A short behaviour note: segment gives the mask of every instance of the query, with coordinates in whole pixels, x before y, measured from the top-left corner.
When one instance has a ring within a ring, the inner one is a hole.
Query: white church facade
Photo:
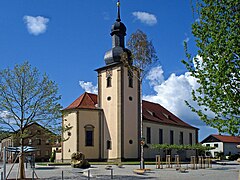
[[[105,55],[104,59],[106,65],[96,70],[98,74],[98,95],[88,93],[84,93],[71,104],[63,110],[63,116],[62,123],[64,127],[71,126],[72,128],[63,133],[63,138],[69,140],[62,142],[62,155],[63,161],[69,161],[73,152],[83,152],[87,159],[98,160],[115,160],[119,161],[126,160],[133,160],[140,159],[141,127],[141,120],[140,85],[137,77],[131,74],[126,66],[121,62],[121,56],[124,51],[129,57],[131,53],[125,46],[126,26],[121,22],[119,8],[118,6],[118,16],[115,23],[112,26],[111,32],[112,40],[112,48]],[[145,139],[146,147],[152,144],[196,144],[198,141],[198,129],[188,124],[181,120],[162,106],[158,104],[142,100],[143,136]],[[149,148],[144,148],[144,157],[149,159],[154,158],[156,154],[164,155],[164,152],[155,151]],[[189,151],[182,156],[189,157],[195,153],[194,151]]]

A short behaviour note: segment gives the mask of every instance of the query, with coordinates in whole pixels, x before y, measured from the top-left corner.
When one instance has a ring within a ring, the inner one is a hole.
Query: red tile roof
[[[142,107],[143,113],[143,119],[146,120],[158,123],[184,127],[198,129],[186,123],[170,112],[159,104],[143,100],[143,109]],[[66,108],[65,109],[65,110],[74,109],[98,109],[97,106],[97,95],[85,92],[84,94],[83,94],[78,98],[71,104]]]
[[[169,111],[159,104],[143,100],[143,109],[142,107],[143,113],[143,119],[156,122],[159,123],[171,125],[178,126],[186,127],[191,128],[193,128],[198,129],[186,123],[173,114]]]
[[[79,97],[71,104],[66,108],[63,110],[76,109],[97,109],[96,105],[97,103],[97,95],[85,92],[84,94],[83,94]]]
[[[232,143],[240,143],[240,137],[238,136],[234,136],[220,135],[213,135],[215,134],[211,135],[212,136],[221,141],[221,142]]]

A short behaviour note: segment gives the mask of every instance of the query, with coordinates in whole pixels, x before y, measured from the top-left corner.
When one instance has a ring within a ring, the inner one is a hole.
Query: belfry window
[[[131,71],[128,71],[128,86],[132,88],[133,88],[133,76]]]
[[[85,128],[85,146],[94,146],[94,126],[90,125],[87,125],[83,128]]]
[[[107,77],[107,87],[111,87],[112,85],[112,81],[111,83],[112,79],[111,77]]]

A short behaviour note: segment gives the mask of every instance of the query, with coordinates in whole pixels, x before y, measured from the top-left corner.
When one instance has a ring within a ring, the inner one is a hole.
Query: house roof
[[[240,143],[240,136],[235,136],[219,135],[212,134],[210,135],[201,142],[201,143],[212,142],[217,142],[232,143]]]
[[[198,129],[198,128],[192,126],[186,123],[173,114],[169,111],[159,104],[143,100],[143,105],[142,109],[143,113],[143,119],[146,120],[153,122],[170,125],[177,126],[185,127],[189,128]],[[71,104],[66,108],[63,110],[78,109],[99,109],[97,106],[97,96],[98,95],[85,92],[84,94],[83,94],[79,97]]]

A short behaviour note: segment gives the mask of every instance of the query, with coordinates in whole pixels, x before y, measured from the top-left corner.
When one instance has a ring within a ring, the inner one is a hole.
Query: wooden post
[[[199,156],[198,159],[199,168],[202,169],[204,169],[205,168],[204,163],[204,161],[203,156]]]
[[[168,168],[172,168],[171,161],[171,155],[166,155],[166,167]]]
[[[159,169],[160,169],[161,162],[160,155],[156,155],[156,168]]]
[[[180,161],[179,159],[179,155],[175,155],[175,163],[176,167],[181,167],[179,160]]]
[[[195,156],[191,156],[191,162],[190,162],[192,170],[193,169],[197,169],[196,158]]]

